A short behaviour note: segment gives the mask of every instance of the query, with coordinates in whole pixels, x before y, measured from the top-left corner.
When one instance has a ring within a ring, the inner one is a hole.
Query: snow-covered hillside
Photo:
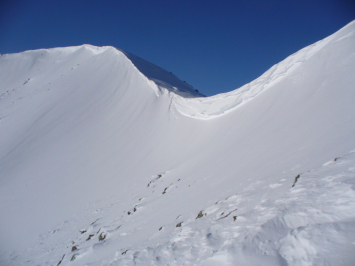
[[[353,265],[355,240],[355,21],[331,36],[299,51],[273,67],[259,78],[235,91],[210,97],[204,97],[172,74],[138,57],[111,47],[84,46],[38,50],[0,56],[0,265]]]

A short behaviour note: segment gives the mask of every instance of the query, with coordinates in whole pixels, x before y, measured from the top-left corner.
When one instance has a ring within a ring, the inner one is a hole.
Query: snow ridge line
[[[230,112],[250,101],[264,91],[282,80],[282,78],[288,75],[302,65],[306,61],[331,42],[336,42],[342,38],[342,31],[355,23],[351,23],[329,37],[308,46],[289,56],[281,62],[273,66],[258,78],[236,90],[205,98],[193,98],[187,99],[178,95],[174,100],[174,105],[180,114],[191,118],[205,120],[213,119]],[[353,36],[348,34],[345,36]]]

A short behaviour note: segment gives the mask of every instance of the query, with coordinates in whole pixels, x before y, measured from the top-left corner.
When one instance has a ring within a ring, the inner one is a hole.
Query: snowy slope
[[[355,240],[355,154],[355,89],[355,21],[333,35],[292,55],[272,68],[256,80],[235,91],[210,97],[201,97],[190,85],[177,79],[174,75],[139,58],[111,47],[84,46],[31,51],[0,56],[0,265],[128,265],[352,265]]]

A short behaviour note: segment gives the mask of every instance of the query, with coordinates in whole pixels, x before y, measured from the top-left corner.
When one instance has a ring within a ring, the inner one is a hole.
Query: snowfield
[[[83,46],[39,50],[0,55],[0,265],[219,265],[296,265],[354,265],[355,253],[355,20],[332,35],[295,53],[270,69],[259,78],[234,91],[206,98],[172,74],[132,54],[110,47]]]

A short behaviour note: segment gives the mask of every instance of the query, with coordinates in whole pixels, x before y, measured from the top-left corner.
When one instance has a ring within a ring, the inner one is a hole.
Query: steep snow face
[[[2,225],[1,234],[7,241],[1,243],[3,251],[7,247],[26,245],[28,240],[35,236],[49,224],[58,222],[67,213],[88,201],[92,200],[92,196],[99,198],[105,194],[105,186],[111,187],[115,186],[110,182],[105,183],[109,175],[114,181],[119,174],[118,162],[123,166],[134,162],[129,153],[138,160],[135,165],[151,150],[144,151],[144,143],[161,127],[169,101],[158,101],[155,93],[157,86],[138,71],[125,55],[112,48],[98,48],[86,45],[81,47],[63,48],[33,51],[10,55],[1,56],[0,70],[1,80],[0,161],[1,189],[1,209]],[[154,147],[159,140],[156,139],[148,145]],[[75,195],[75,191],[83,191],[83,196]],[[150,128],[149,132],[141,132]]]
[[[354,158],[355,138],[354,76],[355,64],[355,25],[354,21],[326,39],[302,50],[275,66],[260,78],[236,91],[207,98],[198,97],[191,87],[171,74],[139,58],[111,47],[84,46],[22,52],[24,53],[0,56],[0,251],[0,264],[9,265],[273,265],[350,265],[354,259],[355,227]]]

